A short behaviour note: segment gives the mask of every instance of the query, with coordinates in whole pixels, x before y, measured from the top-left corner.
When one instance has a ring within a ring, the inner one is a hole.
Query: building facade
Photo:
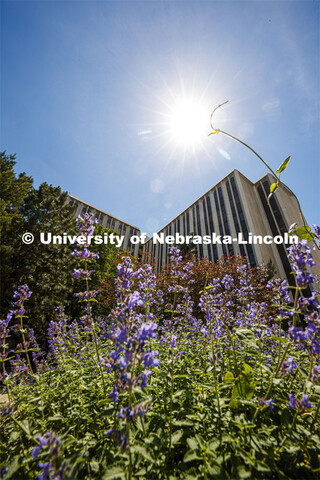
[[[267,263],[271,260],[276,270],[276,276],[287,279],[290,285],[294,284],[293,277],[287,255],[286,250],[289,246],[282,243],[263,243],[263,237],[267,236],[278,237],[283,237],[293,223],[302,224],[298,206],[296,199],[285,187],[279,186],[268,203],[267,199],[270,192],[270,187],[274,180],[273,175],[267,174],[257,181],[253,183],[238,171],[234,170],[225,177],[163,228],[158,234],[163,233],[165,237],[179,233],[183,236],[193,233],[200,236],[231,236],[233,240],[242,237],[243,243],[236,241],[225,244],[217,242],[197,245],[199,257],[207,256],[211,260],[215,262],[223,256],[241,255],[246,257],[249,265],[253,267],[258,264]],[[156,259],[157,269],[168,262],[170,245],[156,242],[151,238],[144,244],[144,251]],[[254,236],[258,236],[262,239],[261,243],[249,243]]]
[[[140,235],[141,233],[139,228],[119,219],[116,217],[83,201],[69,194],[68,199],[68,203],[75,208],[75,216],[84,215],[87,213],[91,213],[97,219],[98,223],[109,229],[113,230],[117,232],[124,237],[123,246],[122,248],[130,252],[134,255],[137,256],[141,247],[139,244],[133,245],[129,239],[134,235]]]

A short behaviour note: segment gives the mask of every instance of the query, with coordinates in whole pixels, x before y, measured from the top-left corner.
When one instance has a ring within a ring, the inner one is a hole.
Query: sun
[[[201,143],[208,134],[209,126],[209,120],[210,114],[205,106],[196,100],[190,99],[184,99],[179,101],[178,101],[172,106],[170,110],[168,126],[174,142],[184,147],[194,147],[201,144]]]

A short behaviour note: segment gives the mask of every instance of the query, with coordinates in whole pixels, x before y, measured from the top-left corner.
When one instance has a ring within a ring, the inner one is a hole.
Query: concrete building
[[[254,183],[249,180],[235,169],[158,232],[158,237],[162,233],[165,237],[179,233],[183,236],[193,233],[200,236],[229,236],[236,240],[231,243],[221,244],[219,242],[197,245],[199,257],[207,256],[211,260],[216,261],[224,255],[245,255],[251,268],[263,262],[267,263],[271,260],[276,269],[276,275],[282,278],[287,278],[288,282],[293,286],[293,278],[286,251],[287,246],[282,243],[259,243],[251,244],[249,240],[255,236],[265,237],[270,236],[279,238],[283,237],[293,223],[302,224],[297,203],[294,196],[285,188],[280,186],[271,198],[269,205],[267,201],[270,190],[270,186],[274,181],[274,177],[268,173]],[[144,252],[150,254],[156,259],[158,268],[168,262],[169,244],[161,244],[151,238],[144,244]],[[238,240],[239,234],[247,244]],[[320,257],[317,262],[319,266]]]
[[[97,220],[101,224],[106,228],[114,230],[124,237],[123,248],[128,251],[130,251],[133,255],[137,256],[141,247],[139,244],[133,245],[129,239],[134,235],[140,235],[141,233],[139,228],[119,219],[116,217],[83,201],[69,194],[68,198],[68,202],[71,206],[75,207],[75,216],[82,215],[88,213],[92,213]]]

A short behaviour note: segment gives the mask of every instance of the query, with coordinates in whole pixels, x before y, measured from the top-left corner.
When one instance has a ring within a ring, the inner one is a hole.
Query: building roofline
[[[68,194],[69,197],[76,201],[81,202],[81,203],[90,207],[95,210],[100,212],[105,215],[107,215],[112,218],[129,226],[134,228],[135,229],[140,231],[140,228],[129,223],[107,212],[80,199],[74,196],[75,195]]]
[[[265,174],[257,180],[254,184],[255,186],[269,175],[269,176],[273,178],[276,183],[276,179],[275,177],[272,173],[268,172]],[[282,187],[285,191],[286,189],[287,193],[293,196],[294,196],[293,192],[290,191],[289,187],[283,184],[279,184],[279,187],[277,188]]]
[[[235,172],[239,173],[241,175],[248,180],[243,174],[236,169],[233,169],[218,182],[214,185],[207,191],[203,194],[180,213],[169,222],[156,233],[159,233],[172,223],[179,217],[189,210],[193,205],[199,201],[204,197],[212,190],[217,187],[220,183],[227,179],[229,176]],[[146,244],[153,237],[151,237],[144,243]]]

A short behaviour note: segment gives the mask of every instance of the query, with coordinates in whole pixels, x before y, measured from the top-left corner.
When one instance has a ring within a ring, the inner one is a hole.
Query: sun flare
[[[209,127],[209,115],[208,111],[203,104],[194,100],[182,100],[173,105],[171,109],[169,123],[169,129],[174,141],[179,144],[185,147],[193,147],[200,143],[208,133]]]

